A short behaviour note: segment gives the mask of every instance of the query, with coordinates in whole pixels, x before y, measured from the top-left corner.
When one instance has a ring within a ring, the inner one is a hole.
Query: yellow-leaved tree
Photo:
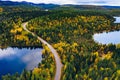
[[[3,8],[0,7],[0,12],[3,12]]]

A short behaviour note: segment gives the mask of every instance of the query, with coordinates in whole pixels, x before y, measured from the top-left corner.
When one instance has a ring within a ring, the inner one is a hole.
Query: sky
[[[120,0],[8,0],[11,1],[20,1],[18,2],[24,1],[36,3],[44,3],[48,4],[49,3],[58,4],[62,5],[60,4],[73,4],[86,5],[109,5],[116,6],[120,6]],[[6,0],[4,0],[4,1],[5,1]]]

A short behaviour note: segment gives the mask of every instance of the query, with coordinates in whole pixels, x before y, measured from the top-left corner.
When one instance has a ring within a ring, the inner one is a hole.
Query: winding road
[[[34,36],[38,36],[37,37],[42,43],[47,45],[53,54],[55,58],[56,67],[56,71],[54,80],[60,80],[61,76],[61,72],[63,64],[62,65],[60,57],[55,49],[47,42],[40,37],[35,34],[27,29],[26,27],[28,24],[28,22],[26,22],[22,24],[23,29],[30,33]]]

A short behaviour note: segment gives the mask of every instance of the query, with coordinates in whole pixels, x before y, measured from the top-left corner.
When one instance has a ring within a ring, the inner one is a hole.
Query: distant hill
[[[33,3],[25,2],[18,2],[6,1],[0,1],[0,6],[12,6],[25,5],[31,5]]]
[[[45,4],[43,3],[37,4],[29,2],[24,2],[26,1],[21,2],[17,2],[7,1],[0,1],[0,6],[21,6],[19,5],[30,6],[39,7],[43,9],[51,9],[58,8],[56,9],[60,8],[64,8],[68,7],[78,9],[120,9],[120,6],[101,6],[87,5],[72,5],[70,4],[64,5],[50,4]]]
[[[120,6],[103,6],[104,8],[111,9],[120,9]]]
[[[25,5],[29,6],[27,5],[32,6],[34,6],[39,7],[45,9],[49,9],[57,7],[59,7],[59,5],[53,4],[43,4],[45,3],[37,4],[29,2],[24,2],[26,1],[21,2],[17,2],[7,1],[0,1],[0,6],[16,6]]]
[[[99,10],[104,9],[106,9],[102,6],[98,6],[90,5],[62,5],[65,7],[72,7],[76,9],[82,9],[80,10],[87,9],[101,9]]]

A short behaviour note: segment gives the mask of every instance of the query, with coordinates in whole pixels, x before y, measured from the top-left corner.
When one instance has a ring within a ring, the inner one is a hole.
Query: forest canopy
[[[118,30],[120,30],[120,24],[113,24],[114,20],[113,16],[107,13],[101,11],[91,10],[73,10],[75,11],[69,10],[56,10],[44,11],[38,10],[34,11],[30,10],[32,11],[13,12],[9,13],[7,12],[0,14],[0,21],[1,19],[0,26],[0,45],[3,48],[10,46],[17,47],[40,47],[42,46],[44,48],[42,56],[43,60],[42,61],[38,66],[38,67],[33,69],[32,71],[28,71],[24,70],[21,74],[6,75],[1,78],[4,80],[18,80],[16,79],[23,80],[52,80],[54,79],[55,71],[55,62],[53,54],[51,53],[49,49],[46,45],[42,45],[40,41],[29,33],[24,30],[23,29],[21,25],[22,23],[27,21],[28,23],[27,29],[39,36],[51,44],[57,51],[58,52],[64,66],[63,65],[61,80],[100,80],[98,79],[105,80],[110,80],[114,79],[119,80],[120,78],[120,53],[120,49],[119,45],[116,45],[112,44],[106,45],[98,44],[98,43],[94,41],[92,36],[96,33],[107,32]]]

